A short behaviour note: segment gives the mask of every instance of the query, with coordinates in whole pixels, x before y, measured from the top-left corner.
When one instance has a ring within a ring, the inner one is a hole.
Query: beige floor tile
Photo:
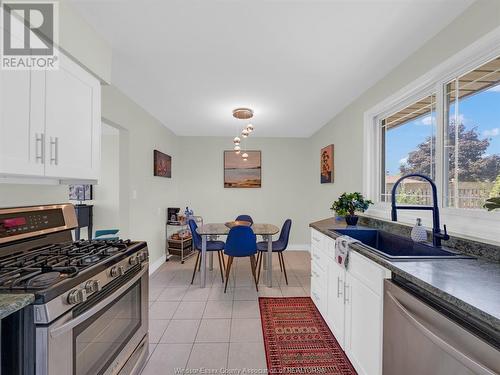
[[[267,368],[266,364],[265,353],[263,344],[259,343],[238,343],[232,342],[229,347],[228,368],[233,369],[265,369]]]
[[[232,316],[232,311],[233,301],[208,301],[204,312],[203,319],[230,319]]]
[[[229,343],[195,343],[193,346],[186,369],[193,369],[202,368],[209,369],[217,369],[226,368],[227,364],[228,351]]]
[[[233,318],[235,319],[258,318],[260,318],[260,315],[258,301],[234,301],[233,306]]]
[[[263,286],[259,287],[259,297],[283,297],[283,295],[280,287],[278,286],[277,286],[270,288],[266,286]]]
[[[149,322],[149,343],[158,343],[159,341],[166,329],[169,324],[169,320],[164,320],[150,319]]]
[[[148,291],[149,292],[149,296],[148,297],[149,301],[155,301],[157,300],[159,295],[161,294],[164,289],[163,287],[150,287]]]
[[[179,302],[175,302],[171,301],[172,302],[155,301],[150,308],[149,315],[150,319],[160,319],[167,320],[171,319],[179,304]]]
[[[201,319],[203,315],[206,303],[207,302],[191,301],[181,301],[175,313],[173,319],[187,319],[191,320],[196,319]]]
[[[301,287],[281,287],[282,291],[284,297],[301,297],[306,296],[309,294]]]
[[[175,374],[175,369],[178,368],[184,369],[186,365],[190,355],[192,344],[158,344],[142,372],[142,375],[164,375]]]
[[[224,291],[224,286],[217,286],[213,285],[211,289],[208,300],[211,301],[211,300],[218,301],[232,301],[234,297],[234,290],[228,286],[228,287],[225,294]]]
[[[208,287],[202,288],[200,288],[199,285],[191,285],[193,286],[189,287],[185,294],[183,298],[183,301],[207,301],[211,290],[212,289]]]
[[[234,293],[234,300],[243,301],[256,301],[258,298],[258,293],[255,287],[255,285],[248,287],[241,287],[235,288]]]
[[[230,335],[231,319],[203,319],[200,324],[196,338],[195,342],[229,342]]]
[[[194,342],[199,328],[200,320],[171,320],[169,325],[165,331],[159,342],[162,343],[192,343]]]
[[[258,342],[263,344],[263,339],[262,328],[260,319],[232,319],[231,325],[231,329],[230,342]]]
[[[187,287],[169,287],[162,289],[162,292],[158,295],[157,300],[160,301],[181,301],[186,293],[188,289]]]
[[[148,359],[150,358],[154,351],[157,345],[156,343],[149,343],[148,352]]]

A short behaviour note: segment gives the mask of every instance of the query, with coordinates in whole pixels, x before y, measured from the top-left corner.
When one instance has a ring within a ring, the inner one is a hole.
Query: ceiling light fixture
[[[238,119],[246,120],[252,118],[253,116],[253,110],[248,108],[237,108],[233,110],[233,117],[237,118]]]
[[[254,126],[249,122],[242,130],[239,136],[236,136],[233,140],[234,146],[234,150],[236,154],[241,156],[245,162],[247,161],[249,156],[244,150],[242,143],[254,130]],[[248,120],[252,118],[254,114],[252,109],[248,108],[237,108],[232,111],[233,117],[239,120]]]

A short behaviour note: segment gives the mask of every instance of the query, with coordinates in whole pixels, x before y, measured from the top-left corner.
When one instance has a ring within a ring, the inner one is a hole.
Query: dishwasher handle
[[[478,375],[497,375],[497,372],[492,370],[477,362],[448,343],[436,334],[430,329],[419,319],[401,304],[397,298],[389,291],[385,292],[403,316],[416,328],[435,344],[459,361],[465,366]]]

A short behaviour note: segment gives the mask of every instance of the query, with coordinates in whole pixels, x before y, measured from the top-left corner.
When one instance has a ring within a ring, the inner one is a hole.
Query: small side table
[[[81,205],[75,205],[75,210],[78,222],[78,226],[75,230],[75,239],[76,241],[80,240],[80,229],[87,226],[88,236],[89,240],[92,239],[93,227],[93,205],[87,205],[83,204]]]

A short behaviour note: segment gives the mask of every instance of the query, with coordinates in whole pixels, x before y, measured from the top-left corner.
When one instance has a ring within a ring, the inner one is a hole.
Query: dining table
[[[200,287],[204,288],[206,284],[206,268],[207,242],[209,237],[214,236],[227,236],[230,230],[229,226],[224,223],[208,223],[198,227],[197,232],[202,238],[201,261],[201,274]],[[267,248],[267,257],[263,257],[264,261],[263,265],[266,272],[267,287],[272,287],[272,235],[279,233],[279,228],[272,224],[258,223],[254,223],[250,226],[255,234],[263,236],[266,240],[268,245]],[[210,251],[210,269],[213,270],[213,253]]]

